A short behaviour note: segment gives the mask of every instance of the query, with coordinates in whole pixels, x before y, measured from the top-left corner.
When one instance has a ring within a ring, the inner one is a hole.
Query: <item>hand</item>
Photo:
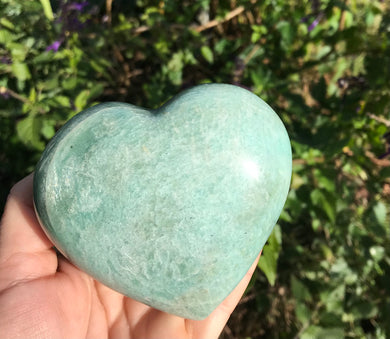
[[[14,186],[7,201],[0,229],[0,329],[1,337],[40,338],[202,338],[217,338],[242,295],[255,269],[258,258],[240,283],[209,317],[201,321],[188,320],[154,309],[122,295],[99,283],[67,261],[63,256],[57,255],[52,244],[43,232],[35,216],[32,199],[32,174]]]

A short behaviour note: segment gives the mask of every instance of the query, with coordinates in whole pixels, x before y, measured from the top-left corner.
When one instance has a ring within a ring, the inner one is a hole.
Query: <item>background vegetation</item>
[[[265,248],[257,271],[244,298],[222,334],[222,338],[390,338],[390,332],[390,67],[390,4],[384,1],[366,0],[264,0],[138,1],[112,0],[88,1],[0,0],[0,210],[13,183],[33,170],[45,145],[59,127],[80,110],[102,101],[124,101],[148,107],[156,107],[184,88],[207,82],[233,83],[248,88],[268,102],[282,118],[291,138],[294,160],[291,190],[283,213]]]

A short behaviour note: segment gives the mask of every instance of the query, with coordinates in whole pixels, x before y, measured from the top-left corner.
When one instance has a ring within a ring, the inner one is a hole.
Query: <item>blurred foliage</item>
[[[390,5],[384,1],[358,0],[282,0],[180,1],[126,0],[81,2],[38,0],[0,0],[0,203],[3,207],[10,186],[32,170],[46,144],[58,128],[79,111],[98,102],[111,100],[128,102],[148,107],[156,107],[184,88],[207,82],[233,83],[248,88],[268,102],[282,118],[291,138],[294,158],[291,190],[283,213],[265,248],[257,271],[244,298],[222,334],[222,338],[390,338],[390,133]]]

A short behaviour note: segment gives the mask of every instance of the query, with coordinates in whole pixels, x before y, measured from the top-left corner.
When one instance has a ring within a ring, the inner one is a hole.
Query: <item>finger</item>
[[[1,224],[0,235],[0,258],[8,257],[14,253],[26,252],[31,253],[37,253],[49,249],[53,246],[42,230],[36,217],[33,206],[33,193],[32,189],[33,175],[31,174],[19,182],[13,187],[8,198]]]
[[[132,333],[135,338],[168,339],[184,338],[188,338],[188,334],[186,330],[185,324],[185,320],[182,318],[153,308],[149,308],[149,309],[139,321],[137,325],[132,328]]]
[[[150,312],[151,308],[151,307],[133,299],[125,297],[124,301],[124,305],[126,312],[130,329],[134,329],[137,325],[148,312]]]
[[[32,279],[54,273],[57,267],[57,259],[51,243],[42,230],[36,217],[33,206],[32,187],[33,175],[31,174],[22,180],[13,187],[7,200],[4,213],[1,220],[0,233],[0,269],[2,272],[0,282],[0,288],[4,288],[7,283],[24,279]]]
[[[207,318],[201,321],[197,321],[187,320],[187,327],[192,333],[192,337],[197,338],[217,338],[220,334],[227,322],[231,314],[237,305],[245,291],[256,268],[261,252],[260,253],[244,277],[232,292]]]
[[[150,337],[156,327],[160,330],[156,332],[160,338],[164,338],[164,334],[160,331],[163,326],[164,330],[170,330],[173,324],[174,329],[183,324],[183,319],[168,314],[154,309],[142,303],[123,295],[100,283],[95,281],[95,286],[100,302],[106,311],[106,317],[109,330],[109,337],[116,338],[125,338],[131,333],[136,337]],[[172,334],[166,337],[172,337]]]
[[[108,327],[106,313],[100,301],[95,287],[90,290],[92,294],[91,299],[90,313],[89,320],[89,324],[86,336],[86,338],[99,338],[103,339],[108,338],[120,338],[114,336],[108,335],[107,331]]]
[[[94,285],[97,295],[102,306],[105,310],[106,314],[107,326],[110,328],[115,328],[118,323],[122,321],[125,316],[123,311],[124,305],[124,301],[125,297],[118,292],[108,287],[97,281],[94,281]],[[119,335],[113,334],[112,337],[120,337]],[[126,318],[125,320],[126,324],[127,322]]]

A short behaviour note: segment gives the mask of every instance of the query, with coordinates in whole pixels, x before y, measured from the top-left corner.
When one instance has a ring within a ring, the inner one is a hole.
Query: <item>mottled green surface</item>
[[[58,132],[45,151],[36,169],[34,181],[34,197],[37,213],[44,228],[57,247],[75,264],[103,283],[133,298],[167,312],[194,319],[204,318],[226,297],[242,278],[266,241],[279,216],[287,195],[291,174],[291,150],[289,140],[282,122],[267,104],[247,90],[235,86],[214,84],[196,87],[179,95],[155,112],[122,103],[102,104],[89,109],[76,116]]]

